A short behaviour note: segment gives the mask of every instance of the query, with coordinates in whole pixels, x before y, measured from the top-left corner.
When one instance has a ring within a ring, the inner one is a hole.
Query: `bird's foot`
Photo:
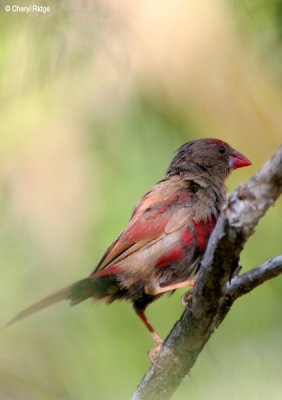
[[[189,308],[191,306],[192,300],[192,289],[188,290],[190,291],[185,292],[181,299],[182,303],[183,306],[187,308]]]
[[[151,333],[153,338],[156,343],[156,347],[152,349],[148,352],[149,357],[151,361],[151,362],[155,364],[155,360],[160,351],[163,344],[163,340],[155,333],[157,332],[153,332]]]
[[[148,352],[148,357],[149,355],[150,360],[152,363],[158,365],[155,362],[155,360],[158,355],[160,351],[162,346],[162,342],[160,343],[156,346],[156,347],[152,349]]]

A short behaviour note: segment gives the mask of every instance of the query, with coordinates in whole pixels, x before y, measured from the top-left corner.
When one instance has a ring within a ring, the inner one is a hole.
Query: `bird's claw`
[[[185,307],[190,307],[192,299],[192,289],[188,290],[190,291],[185,292],[181,299],[182,305]]]
[[[158,365],[155,362],[155,360],[159,353],[162,347],[163,343],[163,341],[159,341],[157,344],[157,346],[152,349],[148,352],[148,357],[149,355],[150,360],[153,364]]]

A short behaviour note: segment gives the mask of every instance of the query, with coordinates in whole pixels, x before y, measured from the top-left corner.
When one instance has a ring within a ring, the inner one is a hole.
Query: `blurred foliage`
[[[268,1],[262,0],[244,0],[239,2],[233,0],[232,2],[235,10],[238,15],[238,21],[241,26],[244,26],[244,33],[249,32],[253,45],[259,49],[268,66],[272,71],[273,77],[281,82],[282,77],[280,65],[281,65],[282,47],[282,0],[272,0]]]
[[[134,204],[149,187],[162,177],[175,149],[184,142],[197,137],[220,137],[251,158],[254,166],[235,172],[228,182],[229,190],[249,178],[281,143],[282,132],[281,97],[281,0],[212,1],[194,0],[123,2],[117,5],[114,1],[41,1],[52,9],[46,14],[5,12],[5,4],[15,4],[8,0],[0,4],[0,100],[0,188],[0,255],[2,262],[0,299],[2,306],[1,319],[3,323],[14,313],[35,299],[89,274],[105,249],[126,225]],[[146,352],[154,345],[128,304],[94,305],[90,301],[72,309],[63,304],[16,325],[0,335],[0,399],[55,399],[129,399],[149,363]],[[180,400],[189,397],[197,399],[248,399],[281,398],[282,362],[280,340],[282,327],[280,306],[282,283],[278,277],[237,302],[224,323],[213,336],[192,371],[192,380],[185,380],[173,398]],[[261,222],[242,254],[244,269],[250,268],[281,252],[281,200]],[[148,313],[158,332],[164,337],[182,311],[179,291],[171,297],[166,296],[151,306]]]

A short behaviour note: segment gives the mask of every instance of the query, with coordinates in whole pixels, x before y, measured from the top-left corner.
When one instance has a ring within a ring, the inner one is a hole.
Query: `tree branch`
[[[271,279],[281,274],[282,274],[282,255],[279,255],[270,259],[264,263],[253,269],[239,276],[233,278],[231,282],[227,285],[226,295],[231,297],[234,302],[238,298],[254,289],[258,286]]]
[[[245,184],[236,189],[228,198],[220,216],[215,229],[209,241],[207,249],[203,258],[190,303],[166,339],[159,354],[154,363],[146,373],[133,396],[133,400],[169,400],[183,378],[189,371],[214,330],[223,320],[237,298],[267,280],[281,273],[281,258],[277,257],[258,267],[238,277],[231,278],[237,272],[239,256],[245,243],[253,233],[259,220],[280,195],[282,190],[282,145],[268,162],[264,164],[260,171],[256,174]]]

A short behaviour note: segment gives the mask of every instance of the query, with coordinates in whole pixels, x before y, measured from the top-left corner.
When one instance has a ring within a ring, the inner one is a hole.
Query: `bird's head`
[[[228,176],[231,171],[235,169],[251,165],[251,163],[249,159],[222,140],[209,138],[204,138],[206,139],[193,140],[182,145],[177,151],[167,171],[167,175],[185,174],[187,172],[197,173],[217,177],[224,179]]]

